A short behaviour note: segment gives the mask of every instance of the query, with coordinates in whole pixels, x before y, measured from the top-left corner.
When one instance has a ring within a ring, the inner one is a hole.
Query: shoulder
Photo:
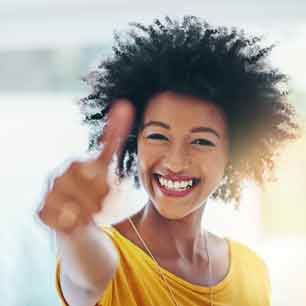
[[[263,260],[262,258],[256,250],[246,244],[241,242],[234,239],[230,239],[232,248],[233,248],[236,254],[237,255],[243,258],[248,258],[254,260],[254,261],[263,262]]]
[[[142,247],[135,234],[132,228],[128,219],[125,219],[117,223],[106,225],[101,225],[100,228],[112,239],[115,244],[119,247],[126,244],[127,243],[130,245],[131,242],[141,248],[143,248]]]
[[[235,261],[239,267],[247,269],[249,272],[252,270],[256,271],[257,275],[261,273],[265,279],[269,279],[269,272],[268,267],[263,257],[256,251],[251,247],[243,243],[233,239],[230,239],[233,252],[233,261]]]

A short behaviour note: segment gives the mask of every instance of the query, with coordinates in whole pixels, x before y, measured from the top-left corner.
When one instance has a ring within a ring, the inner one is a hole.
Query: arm
[[[116,248],[109,237],[93,222],[88,225],[77,229],[68,235],[61,232],[56,232],[58,251],[58,256],[60,263],[60,286],[64,297],[69,306],[89,306],[94,305],[102,295],[108,284],[115,274],[118,264],[119,257]]]
[[[40,220],[50,228],[55,231],[57,240],[59,265],[61,272],[58,281],[62,280],[65,294],[72,306],[79,305],[78,299],[83,292],[97,299],[105,288],[107,284],[113,277],[117,269],[119,258],[117,251],[111,240],[94,222],[94,215],[100,212],[106,198],[110,191],[110,185],[108,179],[109,169],[114,153],[120,152],[132,126],[134,115],[134,110],[130,102],[124,99],[116,101],[110,112],[107,127],[103,134],[103,139],[98,140],[104,147],[94,159],[83,161],[75,161],[59,176],[55,178],[43,201],[43,205],[37,213]],[[84,306],[90,302],[83,302]]]

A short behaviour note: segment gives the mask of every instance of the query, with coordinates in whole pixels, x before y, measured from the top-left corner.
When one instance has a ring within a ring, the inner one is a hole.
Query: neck
[[[202,218],[205,206],[205,204],[194,212],[183,218],[175,220],[168,219],[162,216],[156,209],[153,204],[149,201],[145,207],[137,214],[139,217],[137,226],[141,234],[151,247],[154,252],[158,257],[166,259],[184,259],[190,262],[194,262],[198,259],[206,259],[205,242],[204,233],[202,227]]]

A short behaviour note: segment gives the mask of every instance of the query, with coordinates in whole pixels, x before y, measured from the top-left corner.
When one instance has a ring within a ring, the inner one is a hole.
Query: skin
[[[152,121],[158,121],[168,125],[169,129],[155,125],[149,125],[139,131],[137,142],[137,161],[138,171],[141,183],[149,198],[148,203],[136,214],[132,218],[138,230],[160,265],[173,273],[194,284],[210,286],[216,284],[226,276],[229,268],[229,251],[228,242],[208,232],[208,242],[210,258],[214,268],[212,282],[209,284],[207,269],[208,258],[205,249],[205,239],[202,219],[207,199],[211,193],[215,191],[223,177],[225,168],[229,160],[229,145],[226,120],[224,113],[216,105],[209,101],[202,101],[193,97],[181,96],[171,92],[164,92],[154,97],[150,100],[143,117],[143,126]],[[200,179],[200,183],[186,197],[168,197],[162,193],[153,177],[154,173],[164,174],[169,173],[180,175],[186,175]],[[121,233],[141,248],[147,252],[137,237],[128,221],[125,220],[115,226]],[[208,127],[215,131],[219,136],[211,132],[204,131],[193,133],[189,131],[193,128],[201,126]]]

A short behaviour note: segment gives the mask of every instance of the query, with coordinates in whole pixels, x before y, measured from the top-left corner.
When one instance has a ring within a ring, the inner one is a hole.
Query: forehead
[[[225,133],[226,125],[226,120],[225,115],[219,107],[212,102],[206,101],[193,97],[178,95],[171,92],[165,92],[153,97],[149,102],[144,115],[143,122],[145,123],[151,120],[157,120],[176,126],[185,126],[188,128],[195,126],[202,125],[214,127],[222,133]]]

